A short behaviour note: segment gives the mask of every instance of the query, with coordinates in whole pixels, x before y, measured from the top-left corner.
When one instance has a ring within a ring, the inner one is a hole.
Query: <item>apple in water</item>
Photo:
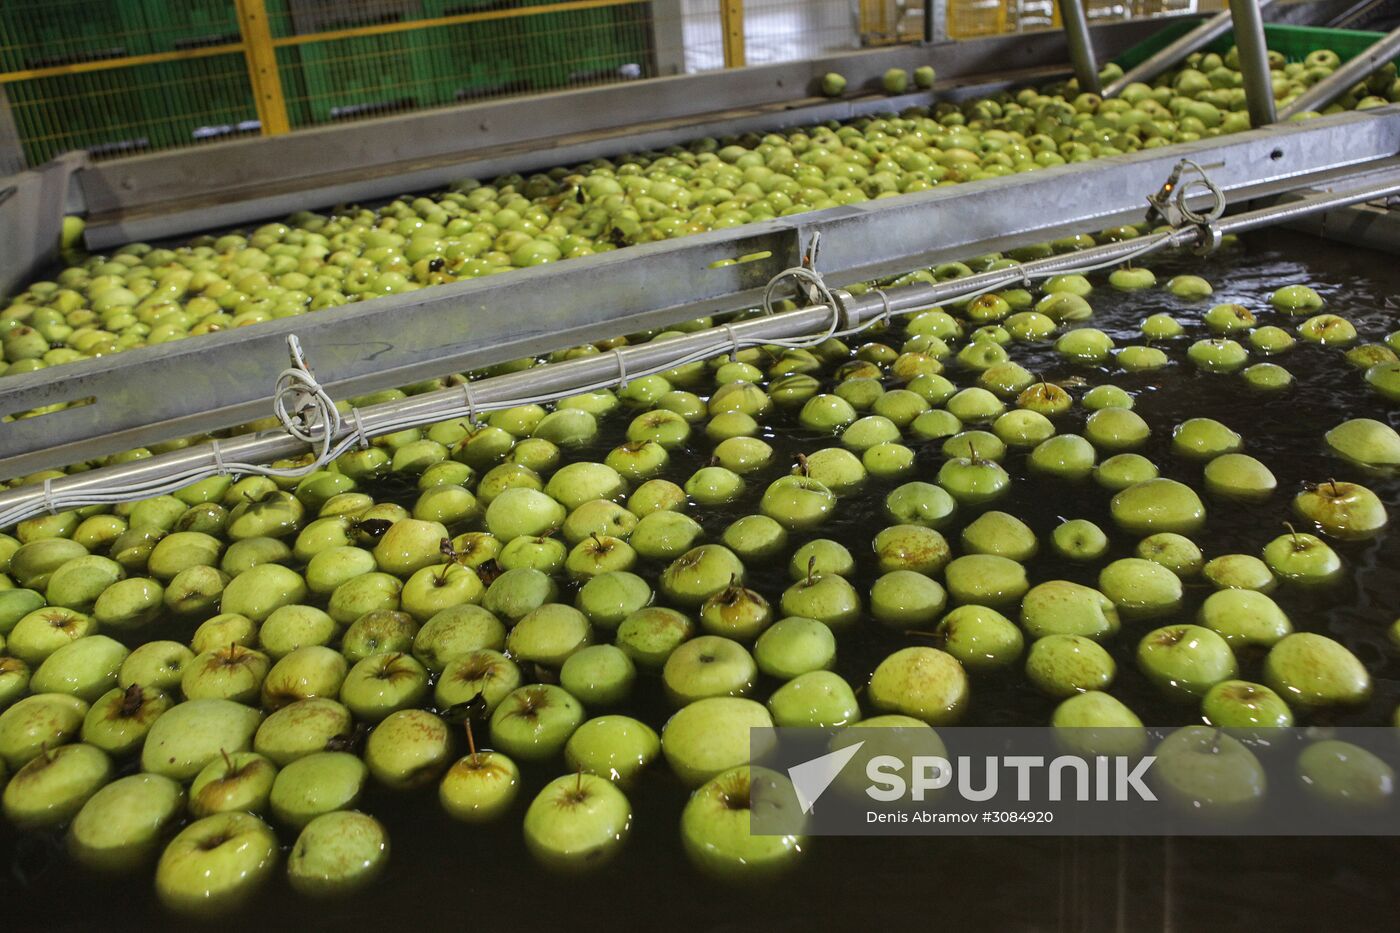
[[[961,665],[950,655],[937,649],[925,647],[910,647],[894,652],[879,663],[871,677],[866,695],[873,707],[882,711],[912,716],[934,725],[952,724],[959,718],[968,700],[969,688],[967,676]]]
[[[673,714],[662,730],[662,750],[674,773],[686,784],[693,787],[698,786],[717,774],[750,761],[750,729],[771,727],[773,722],[768,710],[757,702],[737,697],[710,697],[689,704]]]
[[[156,889],[161,902],[172,911],[189,916],[214,916],[231,911],[245,903],[272,875],[278,862],[278,841],[272,830],[257,816],[241,812],[228,812],[205,817],[189,825],[170,842],[162,854],[156,869]]]
[[[321,814],[353,808],[358,801],[367,777],[367,768],[356,755],[338,751],[325,751],[308,755],[291,762],[278,773],[270,797],[271,810],[280,823],[296,828],[302,827]]]
[[[693,793],[682,812],[681,823],[682,842],[688,857],[704,873],[724,880],[754,882],[771,879],[792,868],[803,853],[805,838],[800,832],[779,835],[757,834],[752,829],[755,784],[762,781],[764,802],[781,806],[785,813],[769,815],[777,820],[790,816],[794,825],[799,827],[804,823],[789,781],[775,772],[743,765],[715,775]]]
[[[277,768],[269,759],[252,752],[242,752],[233,755],[225,754],[208,764],[195,778],[190,788],[190,811],[197,818],[228,811],[264,812],[277,774]]]
[[[407,790],[435,782],[449,764],[452,748],[451,736],[447,726],[438,716],[423,710],[407,709],[394,712],[375,727],[366,743],[364,757],[371,775],[382,784],[394,790]]]
[[[0,756],[13,772],[45,751],[77,739],[89,708],[87,703],[78,698],[64,694],[37,694],[20,700],[0,713]]]
[[[568,739],[584,720],[584,710],[577,700],[564,689],[550,684],[535,684],[518,688],[505,697],[491,715],[491,737],[494,744],[512,758],[524,761],[541,761],[551,759],[562,750]]]
[[[174,705],[170,697],[155,688],[133,684],[125,689],[114,688],[95,701],[85,716],[82,729],[82,740],[114,756],[123,756],[139,749],[155,721]]]
[[[127,649],[115,640],[103,635],[91,635],[62,646],[41,663],[31,677],[30,688],[35,693],[67,693],[92,702],[116,685],[120,668],[128,654]]]
[[[494,614],[477,605],[459,605],[440,611],[427,620],[414,638],[412,653],[431,672],[440,673],[447,664],[480,649],[500,650],[505,647],[506,628]]]
[[[66,822],[77,814],[90,797],[111,780],[112,764],[104,752],[90,745],[78,743],[51,749],[46,748],[12,775],[3,790],[3,808],[5,817],[18,827],[29,828],[53,826]]]
[[[706,697],[727,696],[744,696],[751,692],[758,673],[756,664],[747,650],[736,641],[718,636],[705,635],[683,643],[670,653],[663,667],[662,678],[667,694],[675,705],[682,706]]]
[[[370,815],[352,811],[337,811],[316,817],[304,827],[288,856],[287,868],[290,885],[300,894],[322,898],[336,897],[356,891],[375,881],[383,872],[389,855],[388,836],[382,825]]]
[[[541,864],[553,870],[572,873],[600,869],[616,856],[630,833],[632,818],[631,805],[621,790],[609,780],[592,774],[580,772],[557,778],[544,787],[528,807],[524,822],[524,832],[527,848]]]
[[[1296,632],[1283,637],[1271,647],[1264,663],[1263,680],[1289,703],[1309,708],[1355,705],[1365,702],[1370,696],[1372,688],[1371,676],[1359,659],[1341,643],[1322,635],[1310,632]]]
[[[1189,813],[1214,819],[1235,819],[1247,816],[1261,805],[1267,793],[1267,781],[1263,767],[1247,746],[1222,730],[1205,726],[1189,726],[1174,732],[1160,742],[1154,753],[1156,758],[1154,787],[1159,787],[1166,800]]]
[[[668,600],[685,607],[698,607],[715,594],[721,592],[733,583],[744,581],[745,569],[738,557],[722,545],[701,545],[686,552],[667,566],[660,576],[659,589]]]
[[[1026,674],[1031,683],[1049,696],[1060,699],[1084,692],[1108,689],[1116,674],[1116,664],[1106,650],[1090,638],[1071,634],[1051,634],[1037,639],[1032,644],[1026,659]]]
[[[1295,770],[1299,782],[1310,795],[1326,803],[1353,811],[1376,812],[1387,807],[1394,793],[1395,774],[1392,767],[1372,752],[1353,743],[1332,739],[1324,739],[1309,744],[1299,755]]]
[[[660,752],[660,739],[652,728],[631,717],[619,715],[606,715],[589,720],[579,727],[570,738],[565,747],[565,759],[571,768],[608,779],[624,787],[629,786],[638,774],[650,765]]]
[[[449,663],[438,678],[435,686],[434,701],[439,708],[445,709],[465,703],[481,703],[487,713],[494,711],[504,698],[522,684],[523,676],[518,665],[503,653],[490,649],[479,649]]]
[[[379,722],[395,711],[418,705],[429,691],[429,678],[427,670],[412,656],[397,651],[369,656],[358,662],[349,671],[341,688],[339,699],[358,719],[368,722]]]
[[[334,699],[322,697],[314,697],[290,703],[268,716],[259,727],[254,737],[253,750],[266,757],[279,767],[285,767],[293,761],[327,749],[351,735],[355,723],[348,709]]]
[[[1342,577],[1343,567],[1341,559],[1334,550],[1318,537],[1297,531],[1288,526],[1289,533],[1277,537],[1267,544],[1263,551],[1263,559],[1274,576],[1288,582],[1304,586],[1326,586],[1338,581]]]
[[[347,661],[340,653],[321,645],[308,645],[294,650],[277,661],[268,673],[261,686],[261,701],[265,709],[274,711],[294,702],[313,697],[334,697],[338,695],[348,669]]]
[[[185,792],[179,783],[163,776],[151,774],[136,774],[117,779],[99,790],[89,798],[70,825],[67,838],[67,850],[75,860],[87,868],[110,873],[127,872],[149,865],[154,859],[166,832],[179,821],[184,811]]]
[[[154,722],[142,747],[141,764],[143,770],[183,781],[192,780],[204,767],[224,754],[233,754],[249,750],[262,717],[258,710],[224,699],[195,699],[176,705]]]
[[[477,749],[471,723],[468,719],[467,730],[469,754],[456,761],[445,773],[439,786],[439,799],[446,812],[455,819],[470,823],[481,823],[493,821],[505,813],[513,804],[519,791],[520,775],[518,767],[510,758],[498,752]]]
[[[269,657],[259,652],[234,643],[223,648],[198,654],[184,672],[181,683],[181,691],[187,699],[225,699],[250,704],[259,698],[263,682],[270,667]]]
[[[1387,512],[1379,497],[1369,489],[1359,484],[1330,480],[1323,483],[1306,486],[1295,498],[1293,504],[1294,511],[1303,518],[1314,523],[1323,533],[1342,540],[1359,540],[1373,537],[1381,532],[1389,522]]]
[[[1213,685],[1234,678],[1238,669],[1236,659],[1227,642],[1214,631],[1197,625],[1184,624],[1163,627],[1150,632],[1140,641],[1137,652],[1138,666],[1148,678],[1171,696],[1179,699],[1203,696]]]

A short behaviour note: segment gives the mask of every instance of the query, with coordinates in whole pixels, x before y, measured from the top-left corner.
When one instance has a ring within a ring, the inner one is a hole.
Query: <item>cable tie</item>
[[[730,338],[731,343],[730,358],[731,362],[737,362],[737,355],[740,349],[740,343],[739,338],[732,324],[726,323],[721,326]]]
[[[888,325],[891,321],[891,304],[888,295],[883,288],[877,287],[871,290],[880,297],[882,304],[882,310],[879,315],[875,318],[873,323]]]
[[[52,487],[52,477],[43,479],[43,494],[45,509],[52,515],[56,515],[58,511],[53,498]]]
[[[351,407],[351,416],[355,430],[358,445],[360,450],[366,450],[371,446],[369,438],[363,426],[360,410],[356,407]]]
[[[468,419],[470,424],[474,426],[478,424],[478,412],[474,396],[471,379],[467,379],[462,385],[462,389],[464,400],[468,410]]]
[[[225,464],[219,442],[217,438],[211,438],[210,441],[211,450],[216,467],[216,475],[223,476],[228,475],[228,470]]]
[[[617,386],[621,390],[625,390],[629,382],[625,358],[625,356],[621,347],[615,347],[612,352],[616,360],[619,374]]]

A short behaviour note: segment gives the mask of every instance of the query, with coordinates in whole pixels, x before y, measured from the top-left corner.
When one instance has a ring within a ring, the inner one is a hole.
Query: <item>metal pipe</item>
[[[1333,73],[1306,90],[1280,111],[1279,120],[1287,120],[1299,113],[1320,110],[1345,93],[1352,86],[1368,77],[1375,71],[1400,55],[1400,26],[1382,37],[1360,54],[1339,66]]]
[[[482,411],[525,397],[563,394],[622,375],[625,371],[640,372],[707,349],[721,355],[736,341],[742,343],[797,338],[821,333],[832,324],[833,309],[824,304],[740,321],[730,324],[732,332],[713,329],[620,349],[623,363],[611,352],[471,382],[471,403]],[[859,327],[888,313],[899,313],[939,304],[975,292],[1047,276],[1068,269],[1115,262],[1143,251],[1141,239],[1118,242],[933,285],[921,284],[888,291],[888,306],[876,292],[845,300],[838,312],[839,328]],[[53,495],[68,495],[152,482],[200,467],[213,473],[218,464],[211,444],[202,444],[165,454],[54,479],[50,485]],[[1400,194],[1400,181],[1388,181],[1350,192],[1322,194],[1221,219],[1212,226],[1220,235],[1240,233],[1349,205]],[[459,386],[359,409],[365,433],[372,436],[409,416],[438,421],[460,416],[467,407],[467,392]],[[270,431],[219,441],[219,452],[223,462],[268,462],[305,453],[310,447],[281,431]],[[42,507],[46,499],[43,485],[31,484],[0,491],[0,511],[21,507]],[[1162,246],[1188,247],[1200,241],[1201,230],[1184,226],[1163,240]],[[354,432],[346,426],[335,436],[338,442]]]
[[[1199,50],[1230,30],[1232,23],[1231,13],[1227,10],[1206,19],[1196,27],[1126,72],[1123,76],[1103,88],[1102,96],[1108,98],[1118,96],[1128,85],[1139,82],[1146,83],[1180,62],[1187,56]],[[1274,0],[1260,0],[1259,6],[1261,10],[1270,5]]]
[[[1229,0],[1229,9],[1231,14],[1235,39],[1248,102],[1248,110],[1253,128],[1258,128],[1276,122],[1275,104],[1267,55],[1267,49],[1258,0]]]
[[[1100,81],[1085,10],[1081,0],[1057,0],[1064,30],[1068,43],[1071,62],[1081,92],[1096,93],[1100,92]]]

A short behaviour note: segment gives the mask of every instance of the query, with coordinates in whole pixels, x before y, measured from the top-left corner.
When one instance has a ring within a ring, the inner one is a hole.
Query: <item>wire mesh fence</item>
[[[1,162],[37,165],[66,150],[83,149],[104,158],[506,96],[806,58],[846,49],[920,40],[924,32],[922,0],[0,0],[0,149]],[[1054,0],[950,0],[947,25],[950,36],[967,37],[1054,25]],[[1196,0],[1091,0],[1091,15],[1132,16],[1179,9]],[[7,147],[5,128],[18,138]]]

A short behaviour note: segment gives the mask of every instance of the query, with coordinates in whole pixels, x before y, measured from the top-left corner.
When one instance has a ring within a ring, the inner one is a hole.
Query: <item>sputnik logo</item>
[[[863,740],[852,745],[788,768],[788,775],[793,785],[797,800],[804,814],[810,813],[817,800],[827,789],[864,744]]]

